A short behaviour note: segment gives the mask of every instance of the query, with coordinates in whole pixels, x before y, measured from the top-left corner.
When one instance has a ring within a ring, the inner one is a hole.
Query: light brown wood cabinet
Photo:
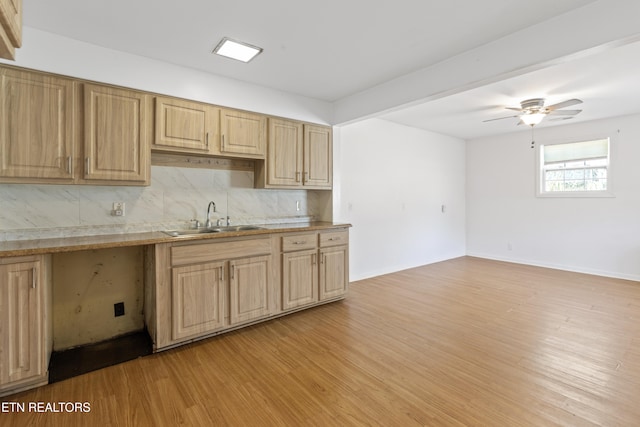
[[[230,157],[238,157],[264,159],[265,155],[267,128],[267,117],[260,114],[228,109],[221,109],[220,114],[220,130],[221,136],[220,147],[220,151],[222,155]]]
[[[155,135],[152,149],[163,151],[202,154],[219,154],[220,137],[219,128],[219,108],[212,105],[165,97],[155,97]]]
[[[263,188],[285,188],[332,189],[332,132],[331,127],[306,124],[300,122],[282,119],[270,118],[266,160],[258,164],[256,172],[256,187]]]
[[[101,85],[85,83],[49,74],[4,67],[0,67],[0,182],[114,185],[148,185],[150,181],[151,98],[148,94]]]
[[[153,282],[147,284],[149,288],[145,297],[145,305],[147,327],[154,343],[154,349],[162,349],[207,336],[270,316],[277,312],[277,284],[278,272],[274,270],[272,260],[272,238],[268,235],[257,238],[234,238],[211,242],[192,242],[158,245],[147,255],[153,257],[153,268],[147,270],[146,277]]]
[[[216,331],[225,326],[224,312],[225,308],[225,285],[224,276],[225,262],[215,262],[174,268],[172,274],[172,339],[179,340],[194,337]]]
[[[22,43],[22,0],[0,0],[0,57],[11,60],[15,59],[15,49],[21,47]]]
[[[0,72],[1,83],[0,92],[0,179],[6,182],[24,182],[25,178],[30,182],[46,182],[50,180],[58,182],[73,182],[76,165],[73,122],[74,108],[74,84],[72,80],[39,73],[2,68]]]
[[[47,264],[42,256],[0,259],[0,396],[47,383],[48,379],[48,362],[51,350],[47,326],[48,322],[47,295]]]
[[[151,96],[145,93],[89,83],[83,84],[84,96],[84,158],[85,162],[84,179],[90,181],[130,183],[141,185],[148,185],[150,181],[150,152]]]
[[[348,285],[348,229],[327,232],[297,234],[282,237],[282,310],[288,310],[342,297],[346,294]]]
[[[229,315],[230,325],[236,325],[265,317],[272,314],[271,299],[272,288],[271,283],[272,270],[271,255],[256,257],[247,257],[229,261],[230,276],[229,281]]]

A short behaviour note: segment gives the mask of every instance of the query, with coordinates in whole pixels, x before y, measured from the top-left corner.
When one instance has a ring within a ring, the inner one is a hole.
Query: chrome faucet
[[[210,217],[211,211],[212,206],[213,208],[213,212],[216,212],[216,206],[214,202],[212,201],[210,201],[207,210],[207,215],[205,225],[206,228],[210,228],[212,225],[211,219]]]

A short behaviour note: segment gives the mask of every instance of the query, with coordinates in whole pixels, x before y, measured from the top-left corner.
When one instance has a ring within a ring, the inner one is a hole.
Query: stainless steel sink
[[[261,227],[249,225],[240,225],[236,226],[219,226],[207,228],[190,229],[180,230],[176,230],[162,231],[166,234],[173,237],[182,237],[206,234],[216,233],[233,232],[242,231],[259,230],[263,228]]]
[[[175,230],[163,231],[163,233],[167,234],[173,237],[190,236],[196,235],[216,233],[221,231],[217,229],[207,228],[200,228],[202,229],[197,229]]]
[[[245,231],[256,230],[264,229],[261,227],[249,225],[240,225],[236,226],[223,226],[210,228],[213,230],[217,230],[221,232]]]

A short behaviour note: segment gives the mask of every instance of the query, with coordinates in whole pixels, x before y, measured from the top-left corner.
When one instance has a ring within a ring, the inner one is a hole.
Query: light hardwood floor
[[[353,283],[347,299],[187,346],[132,361],[3,399],[18,402],[90,402],[90,414],[0,414],[0,426],[92,425],[108,426],[183,425],[215,426],[220,425],[408,426],[419,425],[450,426],[474,425],[479,426],[640,426],[640,283],[465,257]]]

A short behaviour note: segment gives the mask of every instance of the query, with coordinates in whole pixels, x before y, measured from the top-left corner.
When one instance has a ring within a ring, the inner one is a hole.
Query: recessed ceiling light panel
[[[244,62],[249,62],[263,50],[262,48],[224,37],[212,52],[212,53],[233,59]]]

